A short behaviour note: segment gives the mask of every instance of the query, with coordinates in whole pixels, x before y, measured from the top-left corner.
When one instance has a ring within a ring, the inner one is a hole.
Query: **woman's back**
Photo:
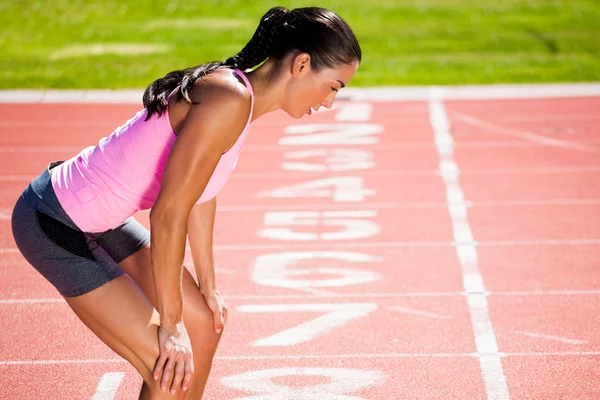
[[[171,125],[167,108],[161,116],[155,114],[146,121],[147,109],[142,110],[108,136],[101,139],[97,145],[88,147],[52,170],[52,185],[58,199],[67,213],[81,230],[89,232],[105,231],[115,226],[138,211],[151,208],[157,198],[160,189],[163,172],[176,137]],[[232,148],[223,154],[214,172],[199,201],[204,202],[216,196],[227,181],[234,168],[246,138],[252,112],[250,112],[246,127]],[[241,71],[234,70],[241,77],[253,96],[250,84]]]

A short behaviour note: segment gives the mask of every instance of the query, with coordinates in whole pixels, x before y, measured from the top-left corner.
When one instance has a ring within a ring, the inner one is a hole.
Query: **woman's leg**
[[[159,321],[158,315],[147,298],[133,280],[125,274],[106,284],[81,296],[65,298],[70,307],[86,326],[93,332],[109,347],[132,364],[142,376],[145,385],[150,389],[147,397],[139,397],[150,399],[180,399],[182,395],[172,396],[167,392],[161,392],[157,381],[154,381],[152,374],[154,364],[158,356],[157,330]]]
[[[214,329],[214,318],[204,299],[194,278],[188,270],[184,267],[182,280],[183,292],[183,317],[192,345],[195,371],[192,384],[187,392],[190,399],[200,399],[205,388],[210,372],[214,355],[217,349],[221,335],[216,333]],[[151,267],[151,251],[148,245],[119,263],[120,267],[136,282],[156,309],[157,305],[155,290]]]
[[[158,354],[157,330],[159,322],[159,317],[156,311],[156,299],[150,261],[150,247],[146,246],[118,264],[126,274],[91,292],[75,298],[67,298],[67,302],[83,322],[102,340],[113,350],[131,363],[142,375],[144,382],[140,398],[179,398],[180,393],[173,397],[167,392],[160,391],[159,381],[154,381],[152,373]],[[184,397],[191,399],[200,399],[204,391],[220,337],[214,330],[212,313],[205,302],[192,275],[184,268],[183,281],[184,320],[192,345],[195,370],[192,383]]]

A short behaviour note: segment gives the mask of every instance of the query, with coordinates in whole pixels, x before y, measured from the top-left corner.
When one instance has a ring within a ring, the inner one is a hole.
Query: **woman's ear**
[[[296,78],[303,76],[311,70],[310,65],[311,58],[309,53],[299,53],[293,58],[292,71],[292,76]]]

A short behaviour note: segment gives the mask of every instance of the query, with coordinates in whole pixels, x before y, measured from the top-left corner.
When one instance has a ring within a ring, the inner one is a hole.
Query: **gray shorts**
[[[26,260],[54,286],[63,297],[75,297],[86,293],[99,287],[124,273],[119,267],[118,263],[147,245],[150,241],[150,232],[132,217],[113,229],[98,233],[82,232],[69,217],[61,206],[52,188],[49,169],[59,163],[53,163],[27,186],[15,204],[12,215],[12,232],[18,248]]]

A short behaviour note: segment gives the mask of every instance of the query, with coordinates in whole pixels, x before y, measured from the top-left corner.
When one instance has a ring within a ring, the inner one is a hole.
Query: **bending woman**
[[[113,350],[132,364],[143,378],[140,399],[201,398],[227,316],[227,308],[217,288],[213,263],[212,240],[217,194],[226,183],[239,157],[251,122],[268,112],[280,109],[297,118],[332,104],[337,92],[345,86],[355,73],[361,60],[361,49],[350,27],[336,13],[320,8],[287,9],[275,6],[265,14],[250,41],[239,53],[223,62],[211,62],[180,71],[174,71],[150,84],[143,96],[144,108],[110,135],[66,161],[53,162],[29,184],[17,201],[12,216],[13,235],[22,254],[59,292],[82,322]],[[183,265],[187,237],[190,243],[197,279]],[[137,211],[150,209],[150,232],[132,217]]]

